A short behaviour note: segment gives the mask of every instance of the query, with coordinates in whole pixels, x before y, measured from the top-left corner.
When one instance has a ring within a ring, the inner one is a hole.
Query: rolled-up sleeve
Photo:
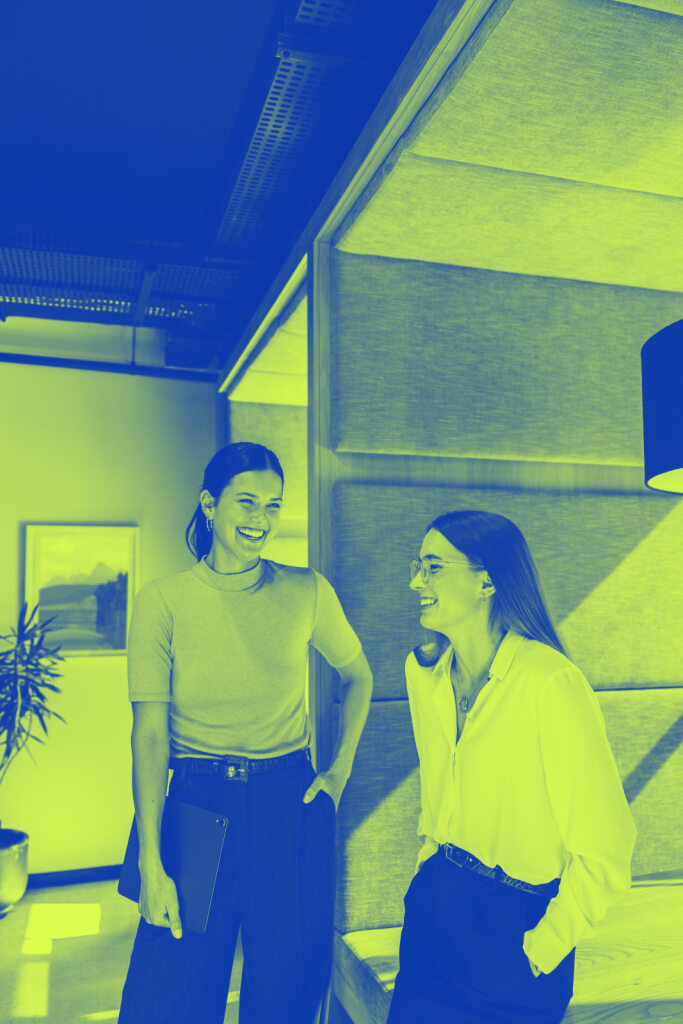
[[[590,929],[603,918],[609,907],[630,888],[630,867],[636,833],[616,764],[608,741],[598,700],[581,671],[572,666],[550,676],[539,692],[539,719],[542,760],[550,802],[568,857],[557,895],[549,904],[545,915],[534,929],[525,934],[524,949],[531,960],[545,973],[552,971]]]
[[[353,662],[362,649],[360,641],[347,619],[335,591],[326,578],[312,569],[315,580],[316,590],[315,608],[310,642],[325,658],[332,667],[341,669]]]
[[[128,688],[130,701],[171,701],[172,647],[173,627],[172,616],[155,581],[144,584],[134,599],[128,638]]]

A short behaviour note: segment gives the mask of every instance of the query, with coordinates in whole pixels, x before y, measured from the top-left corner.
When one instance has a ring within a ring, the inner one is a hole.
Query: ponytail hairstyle
[[[467,557],[474,571],[486,571],[496,589],[489,603],[490,626],[492,630],[512,630],[526,637],[548,645],[567,656],[566,650],[557,633],[543,594],[536,567],[524,536],[514,523],[502,515],[485,511],[457,510],[438,517],[427,527],[441,533],[450,543]],[[434,664],[448,644],[443,634],[436,633],[436,641],[422,646],[421,651],[426,663]]]
[[[268,448],[260,444],[249,442],[238,442],[227,445],[216,452],[205,468],[201,490],[207,489],[217,502],[223,490],[235,476],[241,473],[251,471],[273,470],[280,478],[284,486],[284,474],[277,456]],[[204,513],[199,502],[186,531],[186,544],[199,562],[210,551],[212,544],[212,532],[208,529]]]

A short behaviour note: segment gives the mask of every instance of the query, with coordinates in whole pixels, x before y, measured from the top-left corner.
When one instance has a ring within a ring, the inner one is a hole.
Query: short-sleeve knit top
[[[305,706],[305,681],[309,645],[313,645],[333,667],[340,669],[351,663],[361,651],[361,643],[348,622],[336,594],[327,580],[314,570],[284,565],[263,559],[254,568],[235,574],[216,573],[202,559],[193,568],[144,584],[134,600],[128,643],[128,680],[130,701],[169,701],[170,756],[174,757],[237,754],[255,758],[281,755],[305,746],[310,741],[310,727]]]

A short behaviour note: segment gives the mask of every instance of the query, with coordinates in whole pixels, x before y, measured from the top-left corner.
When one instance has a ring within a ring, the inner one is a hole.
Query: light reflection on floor
[[[12,1018],[19,1019],[42,1017],[47,1017],[49,1000],[49,972],[50,964],[46,961],[27,961],[20,965],[18,977],[15,988],[12,1010]]]
[[[88,1024],[92,1022],[117,1020],[121,993],[139,917],[136,904],[117,895],[115,881],[111,881],[31,890],[0,923],[0,991],[3,995],[2,1024],[41,1024]],[[224,1024],[237,1024],[238,1002],[242,963],[241,948],[238,944]]]

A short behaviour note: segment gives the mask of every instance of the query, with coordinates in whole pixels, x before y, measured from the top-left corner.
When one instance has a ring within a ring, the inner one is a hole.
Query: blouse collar
[[[524,640],[523,636],[509,629],[499,646],[489,670],[489,678],[494,679],[503,679],[509,670],[516,655]],[[450,642],[445,649],[435,668],[439,668],[442,674],[449,676],[454,656],[454,650]]]

